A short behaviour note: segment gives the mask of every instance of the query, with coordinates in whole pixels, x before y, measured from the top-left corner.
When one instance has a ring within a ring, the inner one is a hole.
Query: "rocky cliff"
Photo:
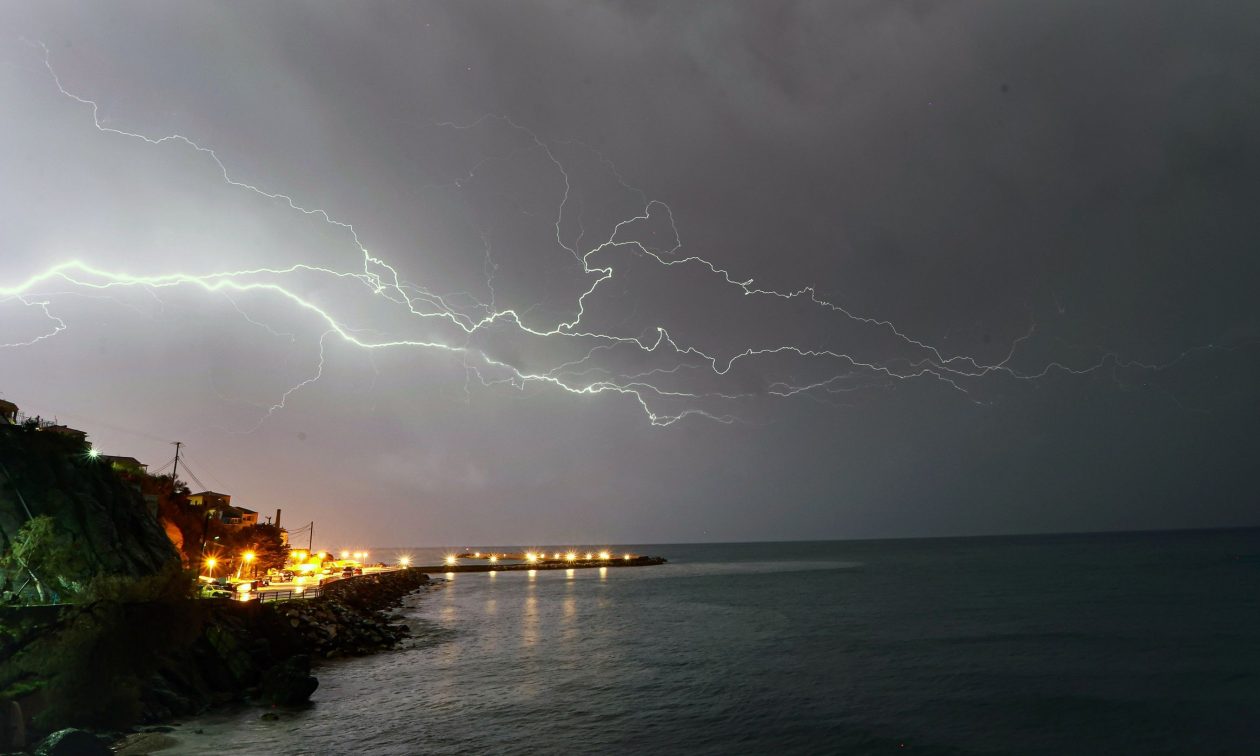
[[[32,517],[46,515],[54,518],[59,531],[69,535],[82,559],[76,579],[86,579],[97,575],[142,576],[154,574],[177,556],[168,536],[147,507],[139,490],[119,478],[107,463],[89,457],[87,445],[75,439],[32,427],[0,425],[0,551],[7,551],[19,528]]]

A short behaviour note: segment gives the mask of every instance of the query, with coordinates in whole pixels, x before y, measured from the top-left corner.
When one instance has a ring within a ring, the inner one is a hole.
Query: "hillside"
[[[80,582],[98,575],[143,576],[153,574],[178,557],[171,543],[135,486],[120,479],[109,466],[89,457],[87,447],[79,440],[29,426],[0,425],[0,554],[8,551],[21,526],[33,517],[51,516],[60,537],[69,538],[76,558],[68,569],[71,574],[39,576],[40,580],[49,583],[56,577]],[[23,574],[0,575],[0,591],[17,589],[26,580]]]

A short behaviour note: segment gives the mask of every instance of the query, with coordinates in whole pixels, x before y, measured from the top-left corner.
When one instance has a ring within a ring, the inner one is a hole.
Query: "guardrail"
[[[273,602],[314,598],[322,595],[322,588],[318,587],[314,587],[301,590],[291,589],[286,590],[264,591],[260,591],[258,600],[261,602]]]

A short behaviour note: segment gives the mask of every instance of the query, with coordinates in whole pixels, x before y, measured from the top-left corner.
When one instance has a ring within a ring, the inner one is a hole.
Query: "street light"
[[[448,565],[455,565],[457,561],[455,555],[447,555],[445,558],[445,563]]]
[[[577,556],[575,552],[568,552],[565,556],[566,561],[572,562],[576,560]]]
[[[342,560],[345,560],[349,558],[350,554],[350,552],[343,550],[340,555]]]
[[[406,567],[410,565],[410,557],[406,556],[401,556],[403,557],[399,557],[398,561],[401,566]]]
[[[90,448],[87,453],[88,457],[92,459],[96,459],[100,456],[100,452],[94,448]]]
[[[604,561],[611,559],[609,551],[601,551],[599,554],[599,559]]]
[[[208,576],[213,577],[213,570],[217,564],[217,559],[213,557],[209,557],[204,560],[204,564],[207,570]]]

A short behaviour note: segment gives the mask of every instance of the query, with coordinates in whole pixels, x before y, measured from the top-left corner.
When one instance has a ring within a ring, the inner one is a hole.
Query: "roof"
[[[193,497],[213,497],[230,498],[229,494],[220,493],[211,491],[205,491],[191,494],[189,495]]]
[[[109,462],[127,465],[133,465],[141,467],[147,467],[146,464],[133,457],[127,456],[105,455],[101,455],[100,458]]]
[[[3,410],[11,412],[15,412],[19,409],[17,405],[11,402],[1,399],[0,400],[0,410]]]
[[[258,514],[258,512],[254,510],[242,507],[236,507],[234,508],[243,513],[250,514]]]

